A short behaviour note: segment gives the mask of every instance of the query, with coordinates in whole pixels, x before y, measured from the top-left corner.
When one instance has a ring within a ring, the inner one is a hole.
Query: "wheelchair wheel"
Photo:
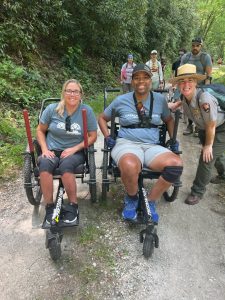
[[[96,172],[95,159],[94,152],[94,148],[93,144],[90,148],[89,157],[89,173],[90,177],[89,190],[91,197],[91,202],[93,203],[97,201],[97,195],[96,178]]]
[[[143,253],[144,257],[148,259],[149,258],[151,257],[154,251],[155,244],[155,240],[153,235],[151,234],[146,234],[143,242]]]
[[[46,242],[48,243],[48,247],[50,255],[53,261],[54,261],[58,260],[61,256],[61,243],[62,237],[57,233],[53,235],[55,236],[50,238],[52,239],[49,239],[49,231],[47,231],[46,234]]]
[[[107,199],[107,194],[109,187],[109,183],[107,182],[108,180],[108,152],[106,151],[105,150],[103,155],[102,170],[102,197],[101,195],[102,201],[106,201]],[[105,146],[104,149],[106,149]]]
[[[163,196],[165,200],[169,202],[173,202],[177,197],[179,191],[179,187],[177,186],[171,186],[170,189],[163,193]]]
[[[31,205],[37,206],[39,205],[41,200],[42,194],[39,183],[35,180],[33,171],[31,159],[31,156],[28,152],[24,157],[24,184],[25,190],[28,200],[29,201]]]

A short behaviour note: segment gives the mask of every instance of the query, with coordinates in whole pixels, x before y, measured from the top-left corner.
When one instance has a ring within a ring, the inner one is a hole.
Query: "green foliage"
[[[221,83],[225,85],[225,66],[221,66],[221,67],[215,70],[213,70],[213,82]]]
[[[1,117],[0,130],[0,178],[6,178],[9,176],[15,175],[15,170],[19,167],[17,166],[22,166],[23,159],[22,154],[24,150],[24,140],[25,134],[24,127],[22,123],[21,113],[15,112],[10,111],[3,113],[1,108],[0,119]]]

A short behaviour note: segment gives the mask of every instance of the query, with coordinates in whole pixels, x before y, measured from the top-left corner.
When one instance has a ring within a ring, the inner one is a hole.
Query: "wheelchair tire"
[[[35,180],[33,171],[31,159],[31,155],[27,153],[27,154],[24,155],[24,186],[27,197],[30,204],[36,206],[40,205],[40,203],[42,195],[41,189],[39,183]]]
[[[106,202],[107,200],[107,195],[109,187],[109,183],[107,183],[108,177],[108,152],[106,151],[105,150],[103,155],[102,170],[102,193],[101,198],[103,202]]]
[[[172,202],[177,198],[179,190],[179,187],[177,186],[173,186],[169,189],[171,189],[171,193],[170,190],[163,193],[163,195],[164,199],[168,202]],[[173,191],[172,189],[173,187]]]
[[[89,157],[89,175],[90,177],[89,190],[91,197],[91,202],[94,203],[97,201],[97,194],[96,177],[96,169],[94,151],[94,147],[93,144],[90,148]]]
[[[143,254],[146,259],[150,258],[152,255],[154,251],[155,244],[155,240],[153,235],[151,234],[146,234],[143,242]]]
[[[61,256],[61,240],[59,234],[57,234],[56,233],[55,238],[50,239],[48,242],[48,247],[50,255],[53,261],[54,261],[58,260]]]

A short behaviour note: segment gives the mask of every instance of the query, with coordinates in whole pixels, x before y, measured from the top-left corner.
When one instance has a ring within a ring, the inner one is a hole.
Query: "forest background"
[[[155,48],[167,61],[166,74],[167,80],[171,73],[171,63],[176,60],[179,48],[190,49],[191,39],[196,36],[202,37],[204,41],[204,50],[211,54],[215,63],[219,57],[224,58],[225,36],[225,0],[206,0],[202,1],[180,0],[64,0],[2,0],[0,4],[0,150],[0,178],[5,179],[15,174],[15,170],[21,168],[23,160],[22,153],[26,145],[25,132],[21,109],[28,108],[33,128],[37,126],[38,111],[42,99],[49,97],[60,97],[62,84],[69,78],[77,78],[81,83],[85,92],[85,99],[97,115],[103,108],[103,87],[108,86],[118,86],[121,65],[126,61],[128,53],[133,53],[135,62],[144,62],[148,60],[150,51]],[[225,83],[225,68],[221,67],[214,75],[214,80]]]

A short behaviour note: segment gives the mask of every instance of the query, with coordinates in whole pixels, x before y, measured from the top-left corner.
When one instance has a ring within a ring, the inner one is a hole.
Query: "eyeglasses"
[[[150,76],[138,77],[140,76],[135,76],[134,75],[133,80],[138,81],[147,81],[151,79]]]
[[[69,131],[70,133],[71,129],[71,117],[69,116],[67,116],[65,120],[65,127],[66,131]]]
[[[73,94],[77,96],[81,94],[81,91],[77,90],[73,90],[67,89],[65,91],[66,94],[71,95]]]

